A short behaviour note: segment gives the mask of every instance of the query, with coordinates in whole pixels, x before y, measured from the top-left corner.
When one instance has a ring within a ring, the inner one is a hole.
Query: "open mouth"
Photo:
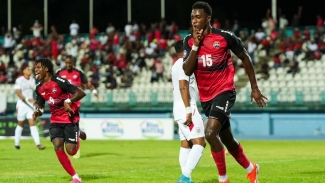
[[[35,78],[38,79],[39,79],[40,74],[39,73],[35,73]]]

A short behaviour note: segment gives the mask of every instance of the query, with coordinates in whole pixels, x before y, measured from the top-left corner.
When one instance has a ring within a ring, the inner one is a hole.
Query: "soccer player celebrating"
[[[49,106],[51,115],[50,120],[50,128],[49,128],[51,140],[54,146],[55,151],[59,161],[63,167],[72,177],[71,183],[78,183],[82,182],[72,165],[64,150],[64,146],[66,148],[66,152],[70,155],[74,155],[80,147],[79,137],[84,140],[86,139],[86,134],[79,130],[79,107],[76,102],[83,98],[85,94],[83,90],[69,83],[69,81],[54,74],[52,62],[48,59],[43,58],[36,61],[35,68],[36,79],[41,81],[36,88],[36,92],[37,110],[34,112],[33,117],[35,119],[43,114],[45,101]]]
[[[23,75],[17,78],[15,82],[14,88],[19,99],[16,105],[17,115],[17,119],[18,123],[16,128],[15,131],[15,147],[18,151],[20,148],[20,138],[22,134],[24,122],[26,118],[27,118],[30,128],[31,134],[38,150],[42,150],[46,148],[40,144],[40,142],[39,133],[37,127],[35,125],[36,120],[33,120],[33,116],[32,116],[35,109],[34,106],[35,101],[33,98],[33,92],[35,88],[35,79],[30,77],[32,73],[31,69],[28,65],[24,65],[21,67],[21,71]]]
[[[234,83],[234,68],[231,59],[231,51],[242,61],[250,81],[252,90],[251,95],[251,102],[255,101],[260,108],[265,108],[267,98],[261,94],[257,84],[251,60],[243,44],[233,33],[219,29],[212,28],[210,23],[212,14],[212,9],[208,3],[200,1],[193,4],[191,15],[191,20],[193,33],[187,36],[184,41],[184,47],[188,54],[185,59],[183,66],[186,75],[190,76],[194,72],[197,82],[201,104],[205,114],[208,118],[205,130],[205,137],[210,145],[212,154],[218,170],[220,183],[228,183],[229,181],[226,172],[226,166],[223,143],[227,148],[229,152],[235,159],[248,173],[247,177],[251,183],[258,183],[257,175],[259,171],[259,164],[251,163],[244,153],[241,145],[233,136],[231,131],[229,118],[231,110],[236,98],[236,93]]]
[[[68,55],[65,60],[66,67],[64,69],[60,69],[56,72],[56,76],[57,75],[68,80],[70,83],[78,87],[83,87],[85,86],[89,88],[98,100],[98,95],[96,90],[93,85],[89,82],[83,71],[80,70],[74,67],[74,61],[72,56],[70,55]],[[79,158],[80,158],[80,148],[77,153],[72,157],[76,159]],[[76,103],[80,108],[80,101],[77,101]]]
[[[200,115],[196,105],[196,93],[194,88],[196,83],[194,75],[191,75],[191,77],[186,76],[182,67],[183,63],[184,50],[183,46],[183,42],[184,41],[180,40],[175,43],[174,47],[178,57],[178,59],[172,67],[172,72],[173,94],[174,99],[173,104],[173,108],[174,120],[177,121],[179,128],[179,133],[181,142],[181,146],[179,156],[179,160],[182,172],[181,176],[177,182],[180,183],[191,183],[190,177],[193,170],[198,163],[202,155],[205,146],[204,131],[204,126],[203,121]]]

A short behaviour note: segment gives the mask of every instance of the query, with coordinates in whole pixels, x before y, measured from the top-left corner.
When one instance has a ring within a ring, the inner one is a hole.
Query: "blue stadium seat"
[[[135,106],[137,103],[136,99],[136,95],[135,92],[129,92],[129,100],[128,105],[131,106]]]
[[[156,106],[159,104],[158,99],[158,93],[156,92],[151,92],[151,105]]]
[[[273,105],[277,105],[278,103],[277,97],[278,95],[278,91],[271,91],[270,94],[270,99],[269,104]]]
[[[107,100],[106,105],[109,106],[113,106],[114,105],[113,98],[113,93],[112,92],[108,92],[107,95]]]
[[[92,105],[91,99],[92,95],[92,93],[87,93],[85,97],[84,98],[84,104],[83,105],[88,107]]]
[[[304,95],[302,91],[296,91],[295,93],[296,97],[295,104],[298,105],[303,105],[304,103]]]
[[[322,91],[321,94],[321,104],[324,105],[325,105],[325,91]]]

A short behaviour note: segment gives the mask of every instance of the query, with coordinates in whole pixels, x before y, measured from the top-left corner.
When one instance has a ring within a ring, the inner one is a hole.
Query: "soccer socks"
[[[224,149],[220,150],[222,151],[216,152],[211,151],[211,153],[212,155],[218,170],[219,176],[225,176],[226,174],[226,163],[225,158]]]
[[[64,151],[65,150],[57,150],[59,151],[55,151],[59,161],[68,174],[72,176],[76,175],[76,172],[73,167],[70,160]]]
[[[185,168],[189,153],[190,153],[191,149],[187,148],[180,147],[182,148],[180,148],[179,157],[179,161],[182,173],[184,169]]]
[[[248,159],[244,153],[241,144],[239,144],[238,148],[234,150],[228,152],[235,158],[235,160],[244,168],[249,170],[246,171],[252,171],[253,169],[254,167],[253,166]],[[252,169],[250,169],[250,165],[251,167]]]
[[[193,146],[188,155],[188,156],[185,168],[182,170],[182,174],[187,177],[190,177],[191,173],[198,163],[202,155],[202,153],[204,149],[204,147],[200,145],[193,145]]]
[[[31,134],[33,138],[36,145],[40,145],[40,139],[38,130],[36,126],[30,126],[30,128]]]
[[[15,146],[19,146],[20,144],[20,138],[22,134],[23,128],[24,127],[22,127],[18,125],[17,124],[15,131]]]

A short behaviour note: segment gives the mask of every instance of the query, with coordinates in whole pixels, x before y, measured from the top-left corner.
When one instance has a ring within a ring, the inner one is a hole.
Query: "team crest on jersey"
[[[63,75],[60,77],[65,78],[66,78],[66,75]]]
[[[53,93],[56,93],[57,91],[56,87],[55,89],[54,87],[52,90]]]
[[[217,41],[213,43],[213,47],[215,48],[219,48],[220,47],[220,43],[221,42]]]
[[[196,128],[197,133],[200,133],[200,128],[198,128],[200,127]]]
[[[73,75],[73,78],[76,79],[77,77],[77,75]]]

